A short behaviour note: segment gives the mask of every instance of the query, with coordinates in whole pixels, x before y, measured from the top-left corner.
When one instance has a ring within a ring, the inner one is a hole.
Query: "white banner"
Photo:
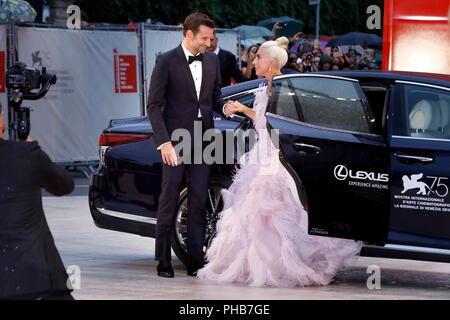
[[[89,161],[98,159],[97,149],[100,135],[111,119],[139,116],[141,112],[139,93],[137,37],[135,32],[53,29],[20,27],[18,33],[19,60],[31,67],[39,69],[46,66],[48,71],[57,75],[57,83],[50,90],[45,97],[37,101],[24,101],[23,106],[31,106],[31,137],[39,143],[55,162]]]
[[[7,25],[0,25],[0,102],[2,106],[3,112],[3,118],[6,126],[5,135],[5,139],[8,139],[8,112],[7,95],[5,85],[6,59],[7,60],[6,44],[7,34]]]
[[[151,76],[156,59],[158,55],[177,47],[183,40],[183,31],[145,30],[144,33],[145,50],[146,76],[146,92],[148,92],[148,87],[150,83]],[[222,33],[216,32],[218,39],[218,46],[223,49],[237,55],[237,48],[238,41],[236,32],[226,32]]]

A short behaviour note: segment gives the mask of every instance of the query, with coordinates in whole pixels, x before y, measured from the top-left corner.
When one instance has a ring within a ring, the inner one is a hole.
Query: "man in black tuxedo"
[[[243,82],[247,80],[240,70],[238,69],[236,57],[230,52],[218,47],[218,39],[215,33],[211,39],[211,45],[207,49],[211,52],[215,53],[218,57],[220,62],[221,77],[222,87],[229,86],[231,83],[231,77],[238,83]]]
[[[155,259],[159,261],[157,269],[159,277],[174,277],[174,272],[170,263],[171,257],[171,235],[175,221],[180,188],[185,172],[188,177],[188,207],[187,246],[190,263],[187,269],[189,275],[196,275],[196,271],[203,266],[204,262],[203,244],[205,236],[206,218],[206,204],[210,173],[210,166],[206,164],[201,155],[201,163],[179,163],[174,147],[176,141],[171,141],[171,134],[178,129],[182,129],[189,133],[191,146],[191,152],[202,153],[205,146],[201,141],[194,142],[194,124],[201,124],[203,132],[208,129],[214,128],[213,110],[222,114],[220,70],[219,61],[215,55],[205,50],[210,44],[210,39],[213,33],[214,23],[208,16],[200,13],[193,13],[186,18],[183,28],[184,40],[178,47],[158,56],[152,74],[148,100],[147,110],[154,134],[155,144],[161,152],[163,164],[162,177],[162,187],[157,215]],[[200,149],[194,147],[195,143],[200,143]],[[192,153],[191,160],[195,158]]]
[[[59,196],[72,192],[74,185],[71,175],[64,170],[55,166],[46,154],[40,148],[37,142],[32,142],[29,138],[25,141],[7,141],[2,137],[5,128],[0,106],[0,273],[0,299],[55,299],[72,300],[71,289],[67,286],[68,276],[51,234],[43,211],[41,195],[41,186],[54,195]]]

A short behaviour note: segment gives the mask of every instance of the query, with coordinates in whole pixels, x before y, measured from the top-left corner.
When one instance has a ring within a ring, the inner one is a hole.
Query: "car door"
[[[266,113],[269,128],[278,131],[281,160],[296,182],[300,198],[308,213],[308,229],[310,234],[361,240],[372,242],[385,242],[387,235],[389,188],[389,158],[385,137],[376,131],[377,124],[370,107],[357,80],[333,76],[308,74],[310,75],[283,76],[274,81]]]
[[[450,248],[450,88],[403,81],[396,81],[395,92],[395,100],[392,104],[390,120],[390,136],[391,173],[392,179],[391,198],[392,204],[390,208],[389,242],[405,244]]]

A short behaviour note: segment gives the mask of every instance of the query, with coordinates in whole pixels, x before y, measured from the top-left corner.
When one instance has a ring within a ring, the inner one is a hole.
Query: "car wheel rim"
[[[210,186],[208,190],[207,202],[206,209],[206,225],[204,245],[204,253],[210,245],[216,234],[216,225],[218,218],[218,213],[222,210],[223,206],[223,202],[221,192],[222,188],[217,186]],[[187,247],[186,243],[187,235],[187,214],[188,210],[187,203],[187,193],[185,197],[179,207],[177,215],[176,224],[176,235],[178,242],[183,250],[187,253]]]

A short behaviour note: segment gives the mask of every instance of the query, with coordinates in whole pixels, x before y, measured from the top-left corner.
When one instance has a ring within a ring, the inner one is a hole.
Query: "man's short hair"
[[[192,31],[195,36],[199,31],[200,26],[203,25],[214,29],[215,25],[214,21],[207,16],[206,14],[200,13],[193,13],[186,17],[186,18],[183,25],[183,35],[186,36],[187,31],[190,30]]]
[[[0,116],[2,116],[2,106],[0,102]]]

